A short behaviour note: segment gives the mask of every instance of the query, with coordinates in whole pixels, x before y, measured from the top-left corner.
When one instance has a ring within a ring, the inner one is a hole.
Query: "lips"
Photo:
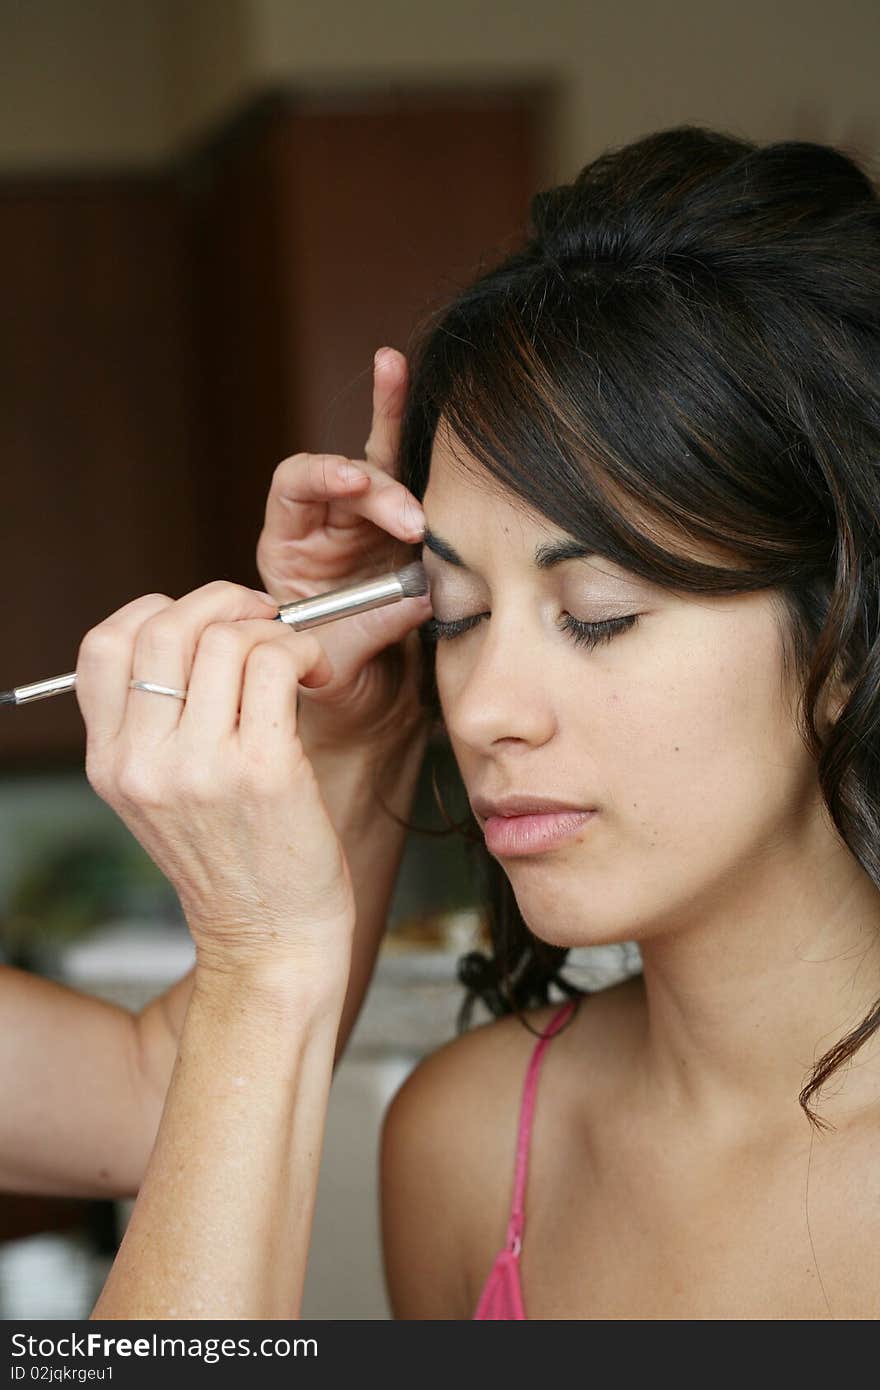
[[[475,794],[471,799],[471,806],[484,834],[488,850],[499,857],[530,856],[543,853],[556,845],[577,837],[582,828],[595,818],[599,810],[584,802],[533,793],[509,793],[494,799]]]
[[[549,815],[565,812],[582,812],[597,810],[584,800],[577,801],[529,793],[511,793],[497,798],[491,798],[475,795],[471,800],[472,808],[478,820],[483,824],[492,817],[510,817],[536,815]]]
[[[568,811],[510,816],[489,816],[483,828],[487,850],[500,858],[505,858],[541,855],[560,845],[579,839],[586,828],[599,814],[595,811]]]

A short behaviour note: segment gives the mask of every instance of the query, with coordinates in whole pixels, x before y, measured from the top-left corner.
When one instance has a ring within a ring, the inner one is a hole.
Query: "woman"
[[[802,142],[765,146],[685,125],[598,158],[572,184],[536,196],[528,245],[479,279],[426,328],[415,354],[399,446],[400,483],[423,506],[432,613],[419,638],[440,645],[424,670],[426,707],[442,717],[472,810],[466,829],[483,837],[493,954],[467,962],[467,979],[499,1018],[460,1036],[418,1065],[391,1103],[383,1131],[383,1235],[394,1315],[409,1318],[873,1318],[878,1312],[880,893],[877,697],[880,624],[880,202],[864,171],[839,151]],[[266,1115],[289,1081],[291,1149],[262,1121],[262,1169],[244,1169],[238,1152],[212,1153],[210,1119],[196,1117],[202,1184],[185,1187],[211,1223],[257,1171],[268,1174],[276,1205],[257,1211],[248,1248],[212,1245],[195,1229],[166,1246],[197,1279],[211,1258],[230,1283],[222,1310],[269,1307],[270,1293],[302,1277],[327,1088],[329,1051],[358,899],[298,757],[302,848],[293,929],[266,942],[256,894],[237,892],[240,993],[229,975],[236,955],[214,909],[194,912],[206,962],[219,964],[193,1022],[193,1060],[165,1114],[133,1251],[146,1256],[181,1190],[175,1148],[200,1094],[198,1070],[222,1034],[233,1059],[260,1033],[270,1066],[214,1089],[228,1114]],[[571,946],[638,941],[643,973],[586,1000],[558,974]],[[295,662],[305,721],[328,715],[332,685],[318,645],[301,633]],[[131,1290],[150,1282],[123,1248],[106,1294],[110,1316],[132,1316]],[[278,1064],[256,1006],[268,976],[289,1049]],[[266,1256],[272,1209],[286,1221],[285,1270]],[[390,460],[349,496],[353,516],[393,468]],[[231,1043],[220,1023],[240,1000]],[[262,885],[281,861],[278,840]],[[550,1004],[551,982],[571,998]]]

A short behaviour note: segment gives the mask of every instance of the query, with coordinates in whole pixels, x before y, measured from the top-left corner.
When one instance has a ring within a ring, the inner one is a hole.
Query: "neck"
[[[740,874],[734,890],[694,910],[689,921],[641,943],[644,968],[645,1024],[639,1043],[639,1094],[644,1103],[667,1114],[686,1112],[720,1133],[777,1118],[806,1123],[797,1099],[816,1062],[868,1015],[880,997],[880,893],[822,814],[816,813],[797,844],[775,845]],[[820,1117],[838,1125],[880,1100],[880,1028],[858,1050],[852,1066],[845,1062],[809,1104]]]

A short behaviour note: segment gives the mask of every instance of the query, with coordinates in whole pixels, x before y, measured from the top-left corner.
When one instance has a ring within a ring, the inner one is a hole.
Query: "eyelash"
[[[619,634],[630,629],[636,624],[639,615],[635,614],[600,622],[588,622],[577,620],[567,613],[560,628],[569,633],[574,643],[592,649],[612,639]],[[469,618],[445,622],[434,618],[427,619],[421,628],[428,641],[450,640],[473,628],[484,615],[476,615]]]

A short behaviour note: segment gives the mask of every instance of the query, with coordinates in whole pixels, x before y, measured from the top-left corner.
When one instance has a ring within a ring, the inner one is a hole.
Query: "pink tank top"
[[[527,1172],[527,1162],[539,1067],[548,1043],[563,1025],[579,1002],[575,999],[566,1002],[552,1019],[543,1037],[539,1039],[533,1051],[527,1072],[522,1096],[516,1154],[513,1198],[505,1246],[498,1254],[482,1290],[473,1320],[525,1320],[519,1265],[523,1231],[523,1209]]]

